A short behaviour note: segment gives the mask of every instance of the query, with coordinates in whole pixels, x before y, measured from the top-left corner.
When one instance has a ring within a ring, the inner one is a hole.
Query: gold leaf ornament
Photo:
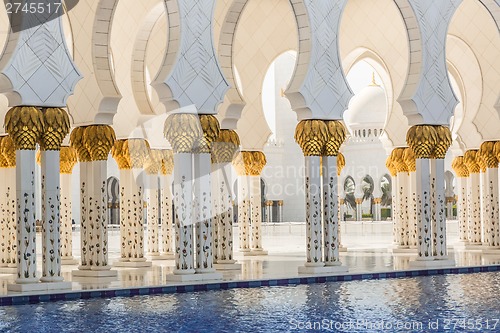
[[[14,143],[17,150],[36,150],[36,145],[41,139],[44,129],[44,117],[42,112],[38,108],[30,106],[18,106],[10,109],[5,116],[5,128]]]
[[[78,160],[77,155],[77,153],[75,149],[71,147],[67,147],[63,146],[60,151],[60,173],[63,174],[72,174],[72,171]]]
[[[85,128],[84,133],[84,142],[86,147],[90,154],[91,161],[106,161],[111,150],[115,143],[116,139],[114,130],[111,126],[105,125],[93,125]]]
[[[161,173],[164,175],[169,175],[173,173],[174,168],[174,164],[173,151],[171,150],[162,150],[162,160]]]
[[[303,152],[304,156],[322,156],[326,144],[330,138],[329,134],[329,130],[325,122],[321,120],[303,120],[297,125],[295,133],[295,139],[301,148]]]
[[[329,138],[326,143],[324,151],[322,156],[337,156],[339,152],[340,147],[344,142],[346,138],[346,131],[345,127],[342,122],[337,120],[331,121],[325,121],[326,125],[328,129]]]
[[[90,151],[88,150],[84,140],[84,134],[86,127],[77,127],[72,130],[72,131],[70,135],[70,145],[75,149],[77,153],[78,159],[81,162],[90,162],[91,158]]]
[[[199,140],[204,136],[203,130],[198,115],[192,114],[170,114],[165,121],[164,132],[165,138],[169,141],[175,153],[193,153]]]
[[[235,159],[237,155],[239,150],[240,142],[238,134],[233,130],[220,130],[219,135],[212,144],[212,163],[231,163]]]
[[[408,130],[406,140],[408,144],[415,154],[417,159],[430,159],[432,156],[437,143],[438,143],[438,135],[434,126],[426,125],[417,125],[412,127]]]
[[[40,140],[40,146],[41,150],[48,151],[56,151],[60,150],[62,142],[69,132],[70,128],[70,120],[68,115],[66,111],[60,108],[43,108],[42,111],[44,119],[44,130]]]
[[[478,150],[469,150],[465,152],[463,160],[464,164],[467,168],[470,174],[479,173],[480,173],[480,166],[478,163],[478,158],[477,153],[478,155]]]

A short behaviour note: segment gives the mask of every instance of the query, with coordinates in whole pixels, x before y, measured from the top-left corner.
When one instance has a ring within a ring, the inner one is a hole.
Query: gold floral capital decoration
[[[201,139],[204,135],[202,127],[200,123],[200,118],[195,114],[170,114],[165,121],[164,132],[165,137],[169,142],[173,149],[174,153],[178,154],[185,153],[193,153]]]
[[[163,152],[161,150],[155,149],[151,149],[150,153],[146,161],[145,166],[146,173],[150,175],[155,175],[159,173],[162,167],[163,156]]]
[[[324,150],[327,143],[329,139],[329,131],[328,127],[324,121],[320,120],[303,120],[297,125],[295,133],[295,139],[301,148],[303,152],[304,156],[322,156]]]
[[[164,175],[171,175],[173,172],[174,166],[173,151],[171,150],[162,150],[162,160],[161,173]]]
[[[44,130],[42,135],[40,139],[40,149],[44,151],[60,151],[62,142],[69,132],[70,128],[70,120],[68,115],[66,111],[60,108],[44,108],[42,110],[44,121]]]
[[[404,159],[404,154],[405,148],[396,148],[392,151],[391,155],[391,159],[392,163],[395,168],[397,173],[408,173],[409,171]]]
[[[467,168],[470,174],[475,174],[480,173],[480,166],[478,163],[478,158],[477,153],[478,155],[478,150],[468,150],[464,155],[464,164]]]
[[[438,134],[436,130],[435,126],[425,125],[417,125],[412,127],[408,130],[406,140],[408,144],[413,151],[417,159],[428,159],[432,158],[434,150],[438,141]]]
[[[36,150],[36,145],[40,140],[42,136],[44,128],[44,120],[43,113],[38,108],[29,106],[18,106],[10,109],[5,116],[5,128],[14,143],[17,150]]]
[[[469,171],[467,167],[464,163],[464,157],[462,156],[458,156],[453,160],[452,164],[452,168],[453,168],[455,172],[457,177],[462,178],[466,178],[470,175]]]
[[[60,173],[63,174],[72,174],[73,167],[76,165],[78,159],[77,158],[77,154],[75,149],[71,147],[67,147],[63,146],[60,151]]]
[[[238,152],[240,144],[240,140],[238,134],[233,130],[228,130],[224,129],[219,131],[219,135],[212,144],[212,163],[216,164],[219,163],[231,163],[235,158]]]
[[[1,150],[2,143],[5,137],[6,136],[0,136],[0,168],[7,168],[9,166],[8,163],[7,159],[3,154]]]
[[[7,163],[7,167],[12,168],[16,167],[16,152],[15,145],[11,137],[9,136],[4,136],[0,143],[0,155],[1,155],[5,158]]]
[[[201,154],[210,154],[213,142],[218,138],[220,131],[220,126],[218,121],[216,117],[212,115],[199,115],[199,119],[202,130],[203,131],[203,135],[198,141],[195,148],[194,153]]]
[[[408,170],[408,172],[416,172],[416,157],[412,149],[410,148],[405,148],[403,156],[403,158]]]
[[[150,154],[150,147],[148,141],[143,139],[128,139],[128,150],[130,157],[131,168],[140,169],[144,168],[144,166]]]
[[[90,151],[88,150],[84,140],[84,136],[85,128],[87,127],[77,127],[75,128],[74,128],[70,135],[70,142],[71,146],[75,149],[77,153],[78,159],[81,162],[90,162],[91,158]]]
[[[263,152],[255,151],[242,151],[237,157],[234,162],[235,167],[237,171],[240,176],[259,176],[267,163],[265,155]]]
[[[390,173],[392,177],[398,176],[397,175],[397,171],[395,166],[394,165],[392,158],[392,154],[387,158],[386,162],[386,166]]]
[[[499,161],[498,159],[498,155],[496,149],[497,143],[499,142],[493,141],[485,141],[480,147],[480,153],[481,157],[486,165],[487,168],[492,168],[490,169],[498,168]]]
[[[131,169],[131,164],[129,151],[128,146],[128,140],[124,139],[120,140],[116,140],[111,150],[112,157],[114,158],[117,163],[120,170],[127,170]]]
[[[437,135],[437,140],[434,149],[432,153],[432,158],[439,159],[444,159],[448,150],[452,143],[452,137],[451,132],[449,128],[445,126],[435,126],[435,130]]]
[[[93,125],[85,128],[84,133],[84,142],[88,152],[90,153],[90,157],[91,161],[106,161],[111,150],[116,140],[115,133],[112,127],[107,125]]]
[[[345,166],[346,163],[344,155],[342,153],[338,152],[337,159],[337,175],[340,176],[342,171]]]
[[[329,137],[327,141],[324,149],[323,156],[337,156],[339,152],[340,147],[344,142],[346,138],[346,131],[344,126],[341,121],[335,120],[330,121],[325,121],[328,131]]]

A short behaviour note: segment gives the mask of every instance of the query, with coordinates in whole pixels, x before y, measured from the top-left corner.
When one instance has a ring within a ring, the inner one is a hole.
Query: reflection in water
[[[498,309],[500,305],[497,295],[500,285],[500,273],[483,273],[479,274],[441,276],[380,280],[354,281],[350,282],[249,289],[235,289],[220,291],[154,296],[140,296],[129,298],[95,299],[82,301],[47,303],[9,307],[0,307],[0,331],[26,331],[41,332],[50,331],[81,332],[84,327],[86,331],[113,332],[266,332],[288,331],[310,322],[337,324],[353,322],[361,323],[361,328],[352,331],[383,331],[369,326],[384,323],[408,322],[423,323],[423,329],[432,321],[454,318],[493,320],[500,316]],[[389,332],[430,331],[404,328],[399,329],[393,327]],[[470,330],[458,328],[454,331],[470,332]]]

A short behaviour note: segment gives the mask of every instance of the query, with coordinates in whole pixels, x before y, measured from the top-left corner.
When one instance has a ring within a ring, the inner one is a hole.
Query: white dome
[[[352,129],[369,128],[383,128],[385,123],[387,112],[387,104],[385,92],[381,86],[373,84],[363,89],[351,99],[348,110],[344,113],[344,119],[347,126]]]

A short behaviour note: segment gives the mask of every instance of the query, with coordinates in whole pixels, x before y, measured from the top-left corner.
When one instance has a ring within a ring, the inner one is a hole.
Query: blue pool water
[[[500,273],[483,273],[478,274],[439,276],[398,279],[345,282],[284,287],[271,287],[153,296],[140,296],[128,298],[97,299],[4,307],[0,307],[0,332],[237,332],[302,332],[306,331],[361,332],[500,332]]]

